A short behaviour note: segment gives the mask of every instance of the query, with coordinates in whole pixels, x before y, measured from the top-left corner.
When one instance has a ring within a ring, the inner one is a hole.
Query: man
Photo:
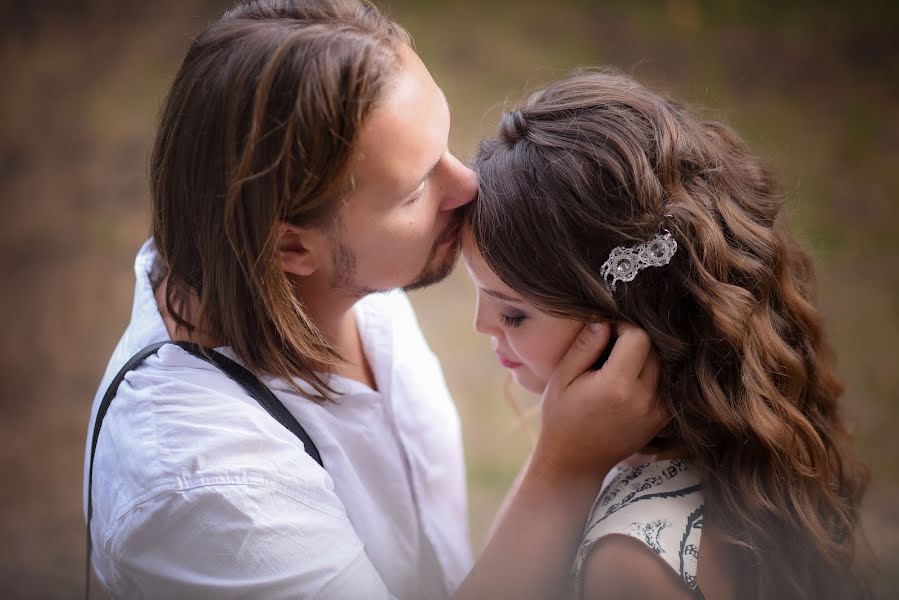
[[[638,382],[634,376],[652,356],[646,335],[629,329],[619,339],[608,369],[583,375],[608,339],[608,327],[586,327],[560,366],[546,394],[542,435],[478,564],[471,570],[463,465],[458,420],[437,361],[428,348],[404,293],[373,293],[428,285],[445,277],[458,255],[459,209],[477,193],[473,173],[447,151],[450,114],[444,96],[412,49],[405,31],[359,0],[261,0],[241,3],[198,37],[187,53],[163,108],[152,159],[153,237],[138,253],[133,317],[111,359],[93,411],[117,370],[142,347],[163,340],[186,340],[215,348],[253,371],[306,430],[321,453],[324,469],[314,462],[299,441],[222,372],[174,345],[165,346],[126,376],[106,416],[95,453],[93,499],[93,564],[103,585],[116,597],[192,597],[439,598],[538,597],[563,587],[580,528],[607,469],[649,439],[661,423],[655,411],[655,382]]]

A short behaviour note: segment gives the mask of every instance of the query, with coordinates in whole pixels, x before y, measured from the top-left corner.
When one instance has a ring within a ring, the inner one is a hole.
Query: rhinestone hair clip
[[[677,243],[666,229],[663,234],[658,234],[650,241],[630,247],[618,246],[611,251],[607,261],[601,266],[601,274],[614,292],[616,282],[631,282],[641,270],[649,266],[658,267],[667,265],[677,250]]]

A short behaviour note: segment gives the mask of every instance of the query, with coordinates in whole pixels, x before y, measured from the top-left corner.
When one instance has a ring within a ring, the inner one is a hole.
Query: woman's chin
[[[531,376],[523,375],[513,371],[513,378],[520,387],[533,394],[538,395],[542,395],[548,382],[542,381],[537,381]]]

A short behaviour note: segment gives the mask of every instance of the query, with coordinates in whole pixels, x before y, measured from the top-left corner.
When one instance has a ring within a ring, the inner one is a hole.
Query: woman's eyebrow
[[[501,292],[481,287],[481,289],[483,292],[496,298],[504,301],[516,303],[524,303],[524,301],[520,298],[510,296]]]

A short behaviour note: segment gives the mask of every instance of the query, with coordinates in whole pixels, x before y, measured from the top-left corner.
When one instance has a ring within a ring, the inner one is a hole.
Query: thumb
[[[553,375],[557,385],[564,389],[594,364],[609,341],[611,329],[608,322],[600,322],[585,325],[558,364]]]

